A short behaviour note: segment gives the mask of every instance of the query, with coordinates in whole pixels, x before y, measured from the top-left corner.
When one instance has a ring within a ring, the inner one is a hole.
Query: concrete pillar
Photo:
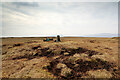
[[[61,41],[60,38],[59,34],[58,36],[57,34],[57,40],[58,42]]]

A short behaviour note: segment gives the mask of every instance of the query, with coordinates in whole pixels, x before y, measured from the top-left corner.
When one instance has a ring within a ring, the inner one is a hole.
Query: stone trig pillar
[[[60,42],[60,37],[61,36],[57,35],[57,41]]]

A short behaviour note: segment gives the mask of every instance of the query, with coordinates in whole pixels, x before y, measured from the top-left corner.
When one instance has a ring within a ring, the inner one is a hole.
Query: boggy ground
[[[5,78],[56,78],[69,79],[88,78],[120,78],[119,70],[118,65],[118,39],[114,38],[62,38],[62,42],[51,42],[53,41],[48,42],[44,42],[43,43],[42,38],[8,38],[4,39],[1,40],[3,40],[2,49],[2,77]]]

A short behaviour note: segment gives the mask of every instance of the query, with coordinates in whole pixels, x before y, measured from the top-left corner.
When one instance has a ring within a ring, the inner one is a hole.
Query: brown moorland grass
[[[28,37],[30,38],[6,38],[2,39],[2,78],[56,78],[69,79],[88,78],[118,78],[120,77],[119,73],[118,62],[118,39],[116,38],[100,38],[80,37],[62,37],[60,42],[48,41],[50,42],[43,42],[43,38],[35,37],[37,38],[32,38]]]

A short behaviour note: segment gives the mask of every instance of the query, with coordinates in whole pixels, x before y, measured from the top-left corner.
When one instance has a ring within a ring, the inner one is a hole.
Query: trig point
[[[57,42],[60,42],[60,35],[57,35]]]

